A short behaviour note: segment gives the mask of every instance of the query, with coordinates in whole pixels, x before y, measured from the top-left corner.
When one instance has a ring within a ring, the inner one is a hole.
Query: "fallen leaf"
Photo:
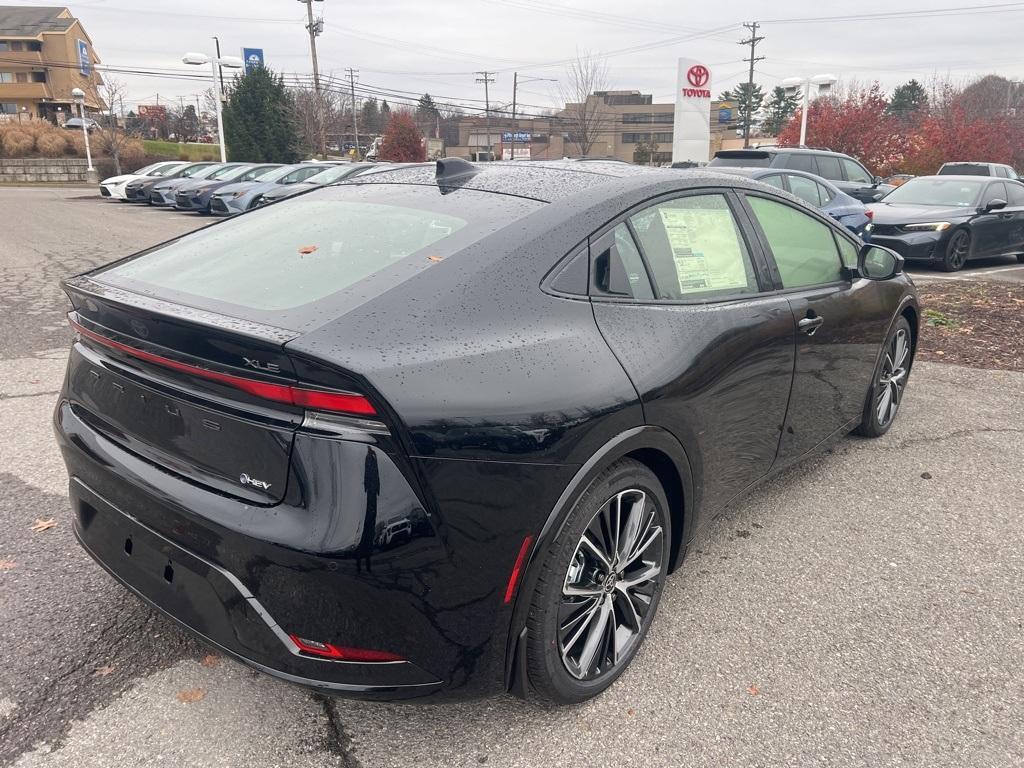
[[[41,519],[37,519],[31,528],[34,532],[39,532],[48,530],[56,526],[56,522],[54,518],[50,518],[45,520]]]
[[[181,703],[192,703],[197,702],[203,699],[205,695],[205,689],[201,688],[187,689],[178,693],[177,698]]]
[[[760,693],[759,685],[753,684],[746,689],[749,695],[755,696]]]
[[[113,672],[115,668],[111,665],[105,665],[95,669],[91,675],[92,678],[104,677],[109,675]]]
[[[928,472],[924,472],[922,473],[921,474],[921,478],[924,479],[932,479],[932,475]]]
[[[978,594],[978,590],[974,588],[965,588],[961,590],[962,593],[972,595]]]
[[[427,257],[429,261],[434,262],[439,262],[443,261],[444,257],[436,255],[432,255]]]
[[[200,662],[203,667],[213,667],[220,663],[220,659],[217,655],[209,654],[203,657]]]
[[[314,245],[307,245],[299,248],[298,253],[304,255],[310,254],[318,250],[318,246]]]
[[[0,560],[0,571],[5,571],[13,569],[17,566],[17,562],[12,560]]]
[[[627,716],[631,717],[635,715],[635,709],[633,708],[628,708],[627,711]]]

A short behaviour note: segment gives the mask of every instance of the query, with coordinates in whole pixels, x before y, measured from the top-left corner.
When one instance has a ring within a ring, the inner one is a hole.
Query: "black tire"
[[[581,702],[596,696],[613,684],[636,655],[655,615],[665,581],[671,544],[671,515],[664,491],[654,472],[635,460],[621,459],[602,472],[576,502],[564,526],[539,562],[539,571],[527,618],[527,670],[534,697],[549,703],[568,704]],[[583,541],[584,534],[600,543],[600,549],[610,549],[601,524],[613,518],[625,523],[619,547],[637,554],[618,557],[606,574],[600,573],[600,560]],[[563,590],[590,590],[590,596],[564,595]],[[637,577],[651,573],[656,562],[659,571],[652,577],[641,581]],[[640,522],[630,530],[634,510]],[[627,634],[620,654],[617,639]],[[584,671],[584,658],[595,659],[596,665],[587,664]],[[563,660],[563,639],[567,640],[566,660]],[[577,656],[576,672],[569,671]],[[630,549],[630,539],[637,543]]]
[[[959,271],[966,263],[970,255],[971,235],[968,230],[961,229],[954,232],[947,244],[945,255],[939,265],[941,271],[952,272]]]
[[[864,437],[875,438],[882,436],[888,431],[895,419],[906,389],[913,361],[914,351],[910,326],[906,318],[901,316],[894,324],[887,338],[878,364],[873,374],[871,386],[865,402],[861,423],[854,432]],[[889,403],[895,397],[895,407],[883,409],[883,401],[888,393]],[[900,360],[900,339],[905,345],[902,360]],[[901,373],[893,374],[893,364]]]
[[[1018,263],[1024,263],[1024,253],[1022,253],[1016,255],[1016,260],[1017,258]]]

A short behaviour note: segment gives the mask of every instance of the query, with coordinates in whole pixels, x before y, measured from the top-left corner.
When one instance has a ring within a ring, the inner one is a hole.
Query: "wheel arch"
[[[524,696],[528,686],[525,661],[526,621],[532,592],[536,585],[539,560],[562,529],[576,501],[608,465],[624,458],[631,458],[643,464],[653,472],[661,483],[669,502],[672,527],[669,573],[676,569],[685,553],[684,544],[688,539],[700,500],[690,459],[682,444],[664,428],[649,425],[632,428],[610,439],[583,464],[560,495],[537,536],[524,568],[523,576],[516,593],[509,625],[505,664],[505,688],[517,695]]]

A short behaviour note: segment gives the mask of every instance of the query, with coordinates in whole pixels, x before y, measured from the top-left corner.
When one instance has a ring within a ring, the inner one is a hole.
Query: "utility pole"
[[[515,151],[517,135],[516,104],[518,77],[518,72],[514,72],[513,93],[511,119],[512,117],[512,136],[510,160],[515,161]]]
[[[484,84],[485,88],[485,119],[486,141],[488,160],[493,159],[491,140],[490,125],[489,90],[489,84],[494,82],[494,72],[486,71],[479,71],[474,73],[481,76],[476,78],[475,82]]]
[[[750,30],[750,38],[742,41],[738,44],[751,46],[749,57],[743,60],[749,63],[748,87],[746,94],[746,117],[744,121],[744,148],[749,148],[750,124],[752,119],[753,103],[754,73],[755,62],[765,60],[764,56],[759,57],[755,55],[757,44],[765,39],[763,36],[757,36],[757,30],[760,24],[756,22],[744,23],[742,26]]]
[[[359,138],[357,117],[356,98],[354,86],[355,80],[359,72],[349,67],[346,71],[348,74],[350,82],[352,114],[356,155],[357,159],[361,159],[361,154],[359,142]]]
[[[222,96],[226,93],[223,76],[223,68],[218,64],[217,68],[220,85],[220,89]],[[221,59],[221,52],[218,36],[211,38],[215,41],[216,53],[217,58]]]
[[[316,38],[323,32],[324,24],[322,16],[314,19],[312,7],[313,2],[323,2],[323,0],[298,0],[307,6],[307,16],[308,22],[306,26],[309,35],[313,74],[314,89],[316,96],[316,110],[319,116],[320,130],[320,158],[326,158],[326,112],[322,97],[316,46]]]

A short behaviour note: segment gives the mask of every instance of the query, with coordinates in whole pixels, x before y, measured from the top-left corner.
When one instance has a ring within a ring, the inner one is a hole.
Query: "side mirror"
[[[877,202],[881,200],[885,197],[885,193],[875,193],[877,194],[873,195],[873,199],[876,203]]]
[[[986,203],[983,209],[985,213],[1005,208],[1008,204],[1006,200],[998,198],[994,198]]]
[[[879,185],[883,183],[883,182],[882,178],[876,175],[872,177],[872,185],[877,187]]]
[[[858,271],[861,277],[872,280],[885,280],[890,279],[903,271],[904,258],[891,249],[875,245],[865,244],[861,249],[858,255]]]

